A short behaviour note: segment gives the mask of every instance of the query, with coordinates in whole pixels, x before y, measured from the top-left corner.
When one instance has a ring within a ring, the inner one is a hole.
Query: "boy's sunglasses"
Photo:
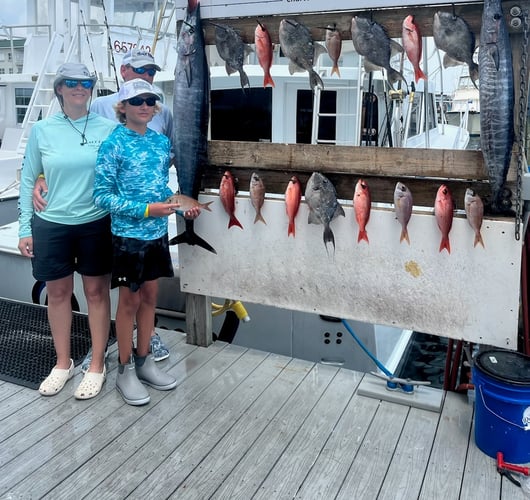
[[[138,97],[134,97],[132,98],[127,100],[128,103],[133,106],[140,106],[144,104],[144,103],[148,106],[150,107],[155,106],[156,102],[158,99],[155,97],[150,97],[144,98]]]
[[[82,87],[86,89],[90,89],[94,86],[94,82],[91,80],[82,80],[70,79],[67,79],[63,80],[64,84],[69,88],[73,88],[77,87],[80,83]]]
[[[145,73],[152,77],[155,76],[155,75],[157,71],[155,68],[147,68],[143,67],[135,68],[131,66],[131,67],[136,74],[140,74],[141,75]]]

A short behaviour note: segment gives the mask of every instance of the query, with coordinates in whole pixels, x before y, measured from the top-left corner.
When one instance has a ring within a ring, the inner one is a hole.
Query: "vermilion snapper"
[[[288,184],[286,189],[285,196],[286,212],[289,220],[288,229],[288,236],[293,235],[295,238],[295,219],[299,209],[302,193],[301,186],[300,182],[296,176],[292,176]]]
[[[371,197],[368,185],[363,179],[359,179],[356,185],[353,200],[353,205],[356,219],[359,226],[358,241],[364,240],[369,244],[368,234],[367,236],[366,226],[369,220],[371,205]]]
[[[270,35],[265,25],[258,21],[258,25],[255,30],[255,44],[258,61],[264,72],[263,88],[269,86],[276,87],[270,73],[270,69],[272,65],[273,55],[273,46]]]
[[[202,203],[195,199],[185,195],[179,193],[175,193],[166,200],[166,203],[177,203],[181,206],[175,212],[182,214],[193,208],[198,207],[202,210],[206,210],[212,212],[209,206],[213,201]]]
[[[394,206],[397,220],[399,221],[402,227],[400,238],[400,244],[404,239],[410,244],[407,226],[412,214],[413,202],[412,194],[406,185],[397,181],[394,192]]]
[[[413,66],[415,77],[415,82],[418,83],[419,79],[427,80],[427,77],[421,69],[419,65],[422,55],[422,40],[420,31],[414,20],[414,16],[408,15],[404,20],[402,26],[402,40],[403,46],[409,60]]]
[[[485,248],[483,240],[480,232],[482,224],[484,209],[483,203],[480,197],[473,189],[467,188],[465,194],[464,201],[466,216],[469,224],[474,231],[475,235],[474,242],[474,248],[480,243]]]
[[[255,209],[256,213],[254,224],[259,221],[260,221],[266,224],[266,222],[261,213],[261,210],[264,203],[265,193],[265,186],[261,177],[257,173],[252,173],[250,183],[250,199],[252,204]]]
[[[441,244],[440,242],[439,253],[445,248],[450,253],[451,251],[450,246],[449,233],[451,229],[453,220],[454,202],[450,191],[446,185],[442,184],[438,189],[435,201],[434,211],[437,224],[442,234]]]
[[[236,225],[243,229],[243,227],[236,217],[235,214],[235,200],[236,190],[235,185],[234,178],[230,171],[225,171],[222,178],[220,185],[220,198],[225,210],[230,217],[228,227],[229,228]]]
[[[328,52],[329,56],[333,63],[333,66],[331,71],[331,75],[336,74],[340,78],[340,71],[338,65],[338,61],[340,57],[342,48],[342,40],[340,32],[337,30],[335,22],[327,27],[326,32],[325,45]]]

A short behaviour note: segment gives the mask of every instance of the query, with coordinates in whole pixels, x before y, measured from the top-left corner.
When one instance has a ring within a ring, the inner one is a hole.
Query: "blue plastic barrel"
[[[492,458],[496,458],[498,451],[503,452],[505,462],[520,464],[530,463],[530,357],[517,352],[504,350],[488,350],[480,353],[475,357],[472,373],[473,381],[475,388],[475,442],[482,451]]]

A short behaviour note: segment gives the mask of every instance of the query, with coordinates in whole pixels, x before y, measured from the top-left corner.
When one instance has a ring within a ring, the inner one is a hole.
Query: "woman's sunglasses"
[[[64,84],[69,88],[73,88],[78,87],[76,86],[80,84],[83,88],[87,89],[91,89],[94,85],[94,82],[91,80],[82,80],[70,79],[66,79],[62,81],[64,82]]]
[[[155,76],[155,75],[157,71],[155,68],[147,68],[143,67],[135,68],[131,66],[131,67],[136,74],[140,74],[141,75],[145,73],[152,77]]]
[[[138,97],[134,97],[132,98],[127,100],[128,103],[133,106],[140,106],[144,104],[144,102],[147,106],[151,107],[155,106],[156,102],[158,99],[155,97],[150,97],[144,98]]]

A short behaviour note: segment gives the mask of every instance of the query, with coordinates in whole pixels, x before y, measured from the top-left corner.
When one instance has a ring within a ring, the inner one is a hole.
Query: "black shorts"
[[[113,288],[120,286],[128,287],[135,293],[145,281],[155,280],[161,277],[173,277],[174,275],[168,240],[167,235],[155,240],[140,240],[112,235],[113,247],[113,262],[111,286]]]
[[[70,275],[76,271],[80,274],[87,276],[98,276],[109,274],[112,268],[112,247],[110,225],[110,216],[88,223],[76,225],[68,225],[49,222],[35,215],[32,222],[33,251],[34,255],[32,259],[33,275],[36,280],[49,281],[60,279]]]

